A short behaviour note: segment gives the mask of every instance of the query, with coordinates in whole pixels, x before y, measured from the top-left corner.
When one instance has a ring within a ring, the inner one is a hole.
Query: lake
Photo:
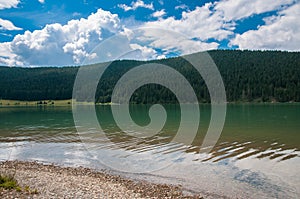
[[[41,106],[37,107],[0,107],[0,160],[35,160],[45,163],[54,163],[67,166],[82,166],[100,169],[104,169],[135,179],[146,179],[152,182],[180,184],[189,192],[198,193],[211,198],[235,197],[248,198],[300,198],[300,104],[229,104],[224,128],[217,143],[210,152],[206,153],[201,152],[200,147],[210,123],[211,109],[209,105],[200,105],[200,126],[196,136],[191,144],[172,142],[180,123],[180,107],[176,105],[165,105],[166,112],[168,117],[162,130],[157,134],[146,137],[136,137],[127,132],[122,132],[113,119],[110,106],[106,105],[95,107],[98,120],[103,131],[101,135],[97,134],[97,129],[92,128],[78,134],[73,118],[72,107]],[[149,105],[130,105],[132,119],[141,126],[146,125],[151,121],[148,115]]]

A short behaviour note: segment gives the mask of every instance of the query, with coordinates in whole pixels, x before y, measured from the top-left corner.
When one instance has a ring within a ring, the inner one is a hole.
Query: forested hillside
[[[241,101],[245,102],[258,101],[268,102],[270,101],[287,102],[291,101],[300,102],[300,52],[256,51],[249,51],[217,50],[208,52],[215,62],[222,76],[225,86],[228,102]],[[0,67],[0,99],[27,100],[45,100],[72,99],[72,94],[73,84],[79,67],[58,67],[34,68]],[[210,100],[207,89],[201,77],[196,71],[188,62],[181,58],[173,58],[169,59],[145,62],[126,60],[113,62],[105,72],[98,86],[96,97],[96,102],[110,102],[113,88],[122,75],[130,69],[143,63],[158,63],[170,66],[177,70],[188,79],[195,90],[198,98],[200,102],[209,102]],[[158,85],[146,85],[137,90],[130,100],[134,103],[151,103],[155,102],[168,103],[172,103],[176,102],[175,96],[167,89]]]

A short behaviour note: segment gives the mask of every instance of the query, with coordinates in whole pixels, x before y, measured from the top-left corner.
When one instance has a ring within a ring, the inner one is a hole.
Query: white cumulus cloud
[[[251,16],[255,14],[259,14],[279,9],[286,5],[290,5],[296,1],[294,0],[224,0],[216,3],[214,9],[217,11],[221,12],[224,17],[224,19],[228,21],[233,20],[237,20]]]
[[[182,55],[206,50],[215,49],[217,48],[219,44],[215,42],[209,43],[203,42],[198,40],[194,40],[179,32],[177,32],[159,27],[152,27],[146,26],[148,27],[143,28],[140,34],[137,38],[139,39],[140,43],[146,43],[148,47],[150,47],[154,49],[160,49],[163,53],[163,55],[168,55],[169,53],[176,54],[179,56]]]
[[[78,64],[84,59],[89,56],[89,52],[108,34],[113,34],[121,31],[122,27],[118,16],[107,11],[100,9],[95,13],[90,15],[87,19],[73,20],[69,21],[65,26],[57,23],[55,24],[46,25],[45,28],[31,32],[27,31],[22,35],[17,35],[12,42],[6,43],[5,46],[9,45],[6,49],[10,50],[11,54],[8,56],[2,56],[2,63],[9,65],[19,63],[23,63],[23,65],[68,65],[73,63]],[[14,61],[11,60],[13,57]]]
[[[19,61],[17,61],[17,55],[13,53],[12,52],[11,47],[9,42],[3,42],[5,43],[0,43],[0,65],[15,66],[22,66],[23,64],[23,62]]]
[[[135,10],[140,7],[145,8],[152,10],[154,10],[154,8],[153,3],[149,4],[145,4],[142,0],[138,0],[136,1],[131,3],[131,6],[125,5],[127,4],[118,4],[118,7],[123,9],[124,11]]]
[[[198,7],[194,10],[189,12],[183,11],[181,19],[176,19],[173,17],[169,17],[165,19],[156,21],[149,22],[145,23],[145,26],[167,28],[172,31],[179,32],[187,36],[187,37],[199,39],[203,41],[213,38],[217,40],[222,40],[233,34],[234,24],[232,23],[225,23],[223,20],[221,15],[215,14],[210,10],[214,4],[208,3],[201,7]]]
[[[9,31],[14,30],[22,30],[22,28],[16,27],[11,21],[2,19],[0,17],[0,30],[11,30]]]
[[[165,14],[166,16],[166,13],[164,9],[157,11],[152,14],[153,17],[160,18],[164,16]]]
[[[246,32],[242,34],[237,34],[237,36],[231,41],[231,45],[237,45],[241,49],[272,49],[294,51],[299,51],[300,49],[300,14],[300,2],[280,12],[278,16],[274,16],[265,18],[266,25],[261,26],[256,30],[251,30]]]
[[[45,0],[37,0],[42,4],[46,3],[45,2]]]
[[[0,0],[0,10],[3,9],[9,8],[13,8],[17,6],[20,2],[20,0]]]

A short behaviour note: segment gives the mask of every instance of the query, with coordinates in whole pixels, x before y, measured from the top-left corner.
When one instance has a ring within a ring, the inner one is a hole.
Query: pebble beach
[[[0,187],[0,198],[60,198],[132,198],[203,198],[197,195],[191,196],[184,195],[181,187],[165,184],[156,184],[145,181],[139,181],[123,178],[124,177],[109,174],[104,171],[97,171],[92,169],[80,167],[64,167],[51,164],[43,164],[35,162],[10,161],[0,162],[0,175],[13,175],[20,187],[27,187],[28,190],[35,190],[33,191],[18,191],[14,189],[8,190]]]

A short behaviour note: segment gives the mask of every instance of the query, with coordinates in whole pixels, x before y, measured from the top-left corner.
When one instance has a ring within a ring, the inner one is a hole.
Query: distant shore
[[[171,185],[161,184],[155,184],[144,181],[135,181],[118,176],[111,175],[103,171],[96,171],[91,169],[80,167],[75,168],[71,167],[66,167],[56,166],[52,164],[48,165],[35,162],[7,161],[0,163],[0,174],[13,174],[21,187],[27,187],[26,190],[36,190],[34,194],[27,191],[18,191],[13,189],[9,190],[0,187],[0,198],[202,198],[199,196],[185,196],[180,187]]]
[[[74,99],[56,100],[43,100],[31,101],[13,100],[6,100],[0,99],[0,106],[72,106],[73,100]],[[95,103],[91,102],[77,102],[77,104],[86,105],[94,105]],[[110,105],[113,103],[109,102],[107,103],[97,103],[95,104],[98,105]]]
[[[72,106],[73,101],[72,99],[60,100],[46,100],[30,101],[12,100],[8,100],[0,99],[0,107],[15,106]],[[239,101],[235,102],[227,102],[228,105],[235,104],[299,104],[300,102],[275,102],[277,101],[269,102],[256,102],[258,101],[248,102]],[[87,105],[95,105],[95,103],[91,102],[77,102],[78,104]],[[110,102],[106,102],[108,103],[96,103],[96,105],[111,105],[114,103]],[[210,104],[208,103],[198,103],[201,104]]]
[[[72,105],[72,101],[71,99],[67,100],[45,100],[33,101],[29,101],[11,100],[2,100],[4,99],[0,100],[0,106],[70,106]]]

